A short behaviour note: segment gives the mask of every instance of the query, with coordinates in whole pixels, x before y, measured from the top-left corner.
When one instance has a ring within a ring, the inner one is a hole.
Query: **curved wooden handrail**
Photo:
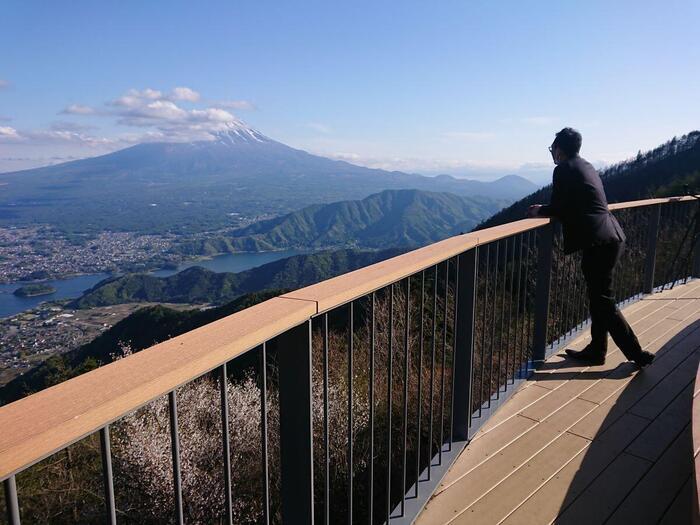
[[[453,237],[308,287],[269,300],[206,325],[0,408],[0,481],[7,478],[107,425],[131,412],[272,338],[308,320],[316,314],[339,306],[475,247],[546,225],[550,219],[524,219],[510,223]],[[610,205],[614,210],[693,199],[685,197],[636,201]]]

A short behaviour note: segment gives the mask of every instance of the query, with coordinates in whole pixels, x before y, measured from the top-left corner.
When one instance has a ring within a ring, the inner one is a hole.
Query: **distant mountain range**
[[[146,274],[130,274],[101,281],[69,305],[76,308],[86,308],[136,302],[153,302],[202,304],[206,303],[223,304],[244,294],[271,289],[296,288],[315,283],[400,254],[403,250],[395,248],[378,251],[363,251],[351,249],[320,252],[295,256],[271,262],[252,269],[237,273],[224,272],[219,273],[195,266],[168,277],[161,278]]]
[[[227,237],[216,236],[180,244],[175,250],[179,253],[193,255],[210,255],[220,253],[246,251],[250,252],[297,248],[357,247],[374,249],[384,247],[415,247],[425,245],[471,229],[477,224],[502,208],[508,201],[483,197],[463,197],[448,193],[439,193],[416,190],[387,190],[361,200],[345,201],[328,204],[318,204],[269,220],[261,221],[233,232]]]
[[[216,136],[215,140],[184,143],[144,143],[106,155],[18,172],[0,174],[0,226],[48,222],[67,232],[127,231],[188,233],[214,230],[234,225],[232,217],[287,213],[313,203],[326,203],[361,198],[388,189],[415,189],[454,193],[463,196],[478,196],[513,201],[533,191],[537,187],[522,177],[508,176],[492,182],[457,179],[450,176],[429,177],[367,168],[310,154],[273,140],[250,128],[236,125]]]
[[[644,153],[640,151],[635,158],[610,166],[600,172],[609,202],[619,202],[653,197],[683,194],[685,190],[684,185],[688,185],[690,190],[700,194],[700,131],[693,131],[679,138],[674,138],[652,150]],[[549,202],[551,195],[551,184],[531,194],[510,206],[503,209],[478,226],[479,229],[498,225],[520,219],[524,217],[528,207],[532,204]]]

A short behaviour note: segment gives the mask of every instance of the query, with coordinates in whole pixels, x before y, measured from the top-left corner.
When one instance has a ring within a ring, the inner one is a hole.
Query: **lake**
[[[17,288],[28,283],[24,282],[0,284],[0,318],[5,318],[35,307],[45,301],[77,298],[85,291],[110,275],[105,273],[81,275],[64,279],[43,281],[56,289],[56,293],[32,297],[18,297],[12,294]],[[277,260],[304,253],[309,253],[299,250],[288,250],[275,252],[226,254],[200,261],[183,263],[175,270],[158,270],[150,273],[159,277],[165,277],[192,266],[200,266],[216,272],[239,272]]]

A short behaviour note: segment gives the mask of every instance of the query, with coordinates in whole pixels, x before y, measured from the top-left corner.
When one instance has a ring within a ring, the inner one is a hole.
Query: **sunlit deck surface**
[[[691,414],[697,368],[700,355],[700,280],[643,298],[623,309],[645,348],[658,356],[651,366],[638,372],[611,343],[606,364],[584,368],[556,353],[488,421],[454,463],[416,521],[419,525],[455,523],[485,524],[598,523],[651,523],[692,524],[697,498],[694,479]],[[581,350],[589,340],[588,331],[567,346]]]

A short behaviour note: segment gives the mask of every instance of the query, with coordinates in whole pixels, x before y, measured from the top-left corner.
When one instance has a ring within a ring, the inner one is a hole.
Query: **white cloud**
[[[17,130],[11,127],[7,126],[0,126],[0,140],[17,140],[21,138]]]
[[[199,93],[187,87],[175,87],[172,91],[169,97],[172,100],[195,102],[199,101],[200,97]]]
[[[91,107],[86,105],[76,104],[71,104],[65,108],[60,112],[61,114],[84,115],[91,115],[96,113],[95,109]]]
[[[307,127],[319,133],[325,134],[329,134],[332,132],[332,128],[329,126],[322,123],[315,122],[311,122],[307,124]]]

